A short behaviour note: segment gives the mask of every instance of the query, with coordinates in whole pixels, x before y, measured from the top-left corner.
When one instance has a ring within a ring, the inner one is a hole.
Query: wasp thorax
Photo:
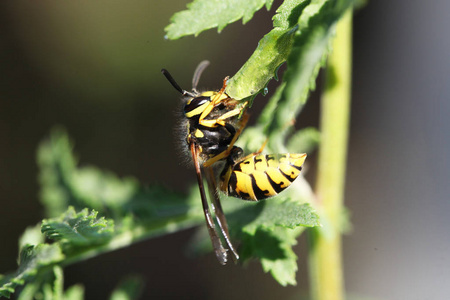
[[[186,117],[190,118],[197,115],[200,115],[206,107],[207,107],[211,100],[211,98],[207,96],[199,96],[188,101],[184,107],[184,113]]]

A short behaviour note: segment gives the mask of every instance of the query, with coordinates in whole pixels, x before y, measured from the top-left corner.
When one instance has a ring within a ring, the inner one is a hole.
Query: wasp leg
[[[241,108],[236,108],[220,116],[219,118],[211,120],[206,120],[204,119],[200,122],[199,120],[199,124],[208,127],[215,127],[216,125],[225,126],[225,120],[232,117],[240,114],[245,107],[239,107]]]
[[[226,76],[223,82],[223,86],[219,92],[217,93],[209,104],[203,111],[199,118],[199,124],[205,126],[210,127],[214,127],[219,123],[215,120],[204,120],[204,118],[210,114],[214,107],[218,105],[220,102],[224,100],[225,99],[221,99],[221,97],[224,93],[224,92],[227,85],[226,83],[229,78],[230,77]],[[222,126],[224,125],[222,124],[218,124]]]
[[[213,209],[215,213],[218,224],[221,230],[223,236],[227,244],[233,255],[233,259],[236,263],[239,258],[239,256],[233,246],[231,242],[230,235],[229,236],[228,226],[225,215],[222,208],[219,196],[217,191],[217,187],[212,168],[206,168],[205,171],[208,184],[209,193],[213,203]]]
[[[222,95],[223,94],[224,94],[226,86],[227,86],[227,82],[229,78],[229,76],[226,76],[223,81],[223,86],[220,91],[216,94],[215,98],[213,99],[212,100],[213,105],[215,106],[220,102],[219,100]]]
[[[242,111],[246,109],[247,103],[247,101],[242,107],[236,108],[222,115],[216,119],[212,120],[203,120],[201,124],[202,125],[209,127],[213,127],[217,124],[223,126],[225,126],[225,120],[235,116],[241,114]]]
[[[248,121],[249,115],[244,113],[244,114],[241,120],[240,125],[234,136],[227,149],[215,156],[209,159],[205,162],[203,164],[204,167],[208,167],[215,163],[216,162],[229,156],[234,145],[245,126]]]
[[[202,176],[201,171],[200,164],[198,160],[198,154],[197,149],[194,143],[191,143],[190,146],[196,172],[202,203],[204,213],[206,221],[208,231],[217,258],[220,264],[225,265],[227,261],[227,253],[223,246],[221,241],[219,237],[216,232],[214,222],[210,212],[209,207],[205,193],[204,189]]]

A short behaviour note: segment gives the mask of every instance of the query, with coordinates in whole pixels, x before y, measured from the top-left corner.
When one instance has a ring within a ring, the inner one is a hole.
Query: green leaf
[[[277,227],[283,227],[292,229],[300,226],[307,227],[311,227],[320,226],[319,218],[309,203],[302,202],[298,200],[293,200],[289,194],[281,194],[270,199],[260,201],[256,203],[244,203],[239,205],[239,209],[235,208],[233,212],[229,214],[229,222],[243,231],[248,234],[255,234],[256,231],[261,228],[269,230],[273,230]]]
[[[45,205],[50,217],[57,217],[64,213],[68,206],[72,206],[78,211],[86,207],[96,210],[102,215],[115,221],[116,226],[121,226],[123,221],[136,222],[154,227],[164,226],[164,222],[174,222],[173,218],[201,218],[201,210],[196,209],[200,206],[199,201],[188,199],[181,194],[172,192],[159,186],[146,187],[142,185],[135,179],[130,177],[120,178],[108,171],[103,171],[93,167],[78,167],[76,161],[74,153],[72,152],[73,146],[65,132],[60,129],[52,131],[50,137],[40,144],[38,152],[38,159],[40,170],[41,192],[41,202]]]
[[[313,2],[304,7],[298,19],[297,29],[292,37],[294,41],[290,50],[287,70],[283,77],[283,81],[264,109],[255,126],[246,129],[239,141],[239,145],[243,145],[251,151],[258,150],[251,141],[255,139],[260,141],[268,138],[267,151],[274,153],[281,153],[288,152],[285,145],[286,137],[305,103],[310,90],[315,89],[315,79],[330,49],[329,45],[334,35],[334,26],[343,14],[352,4],[353,0],[340,0],[330,1],[322,0]],[[236,87],[246,86],[247,79],[251,82],[252,75],[247,77],[245,70],[241,69],[243,73],[239,75],[248,78],[242,81],[236,77]],[[254,63],[255,75],[259,65],[265,64],[255,59]],[[263,88],[262,82],[271,78],[267,78],[258,83],[258,88]]]
[[[288,230],[281,228],[270,232],[272,238],[280,240],[279,249],[281,255],[275,256],[261,256],[261,263],[264,271],[269,272],[274,278],[277,281],[283,286],[296,284],[295,276],[298,268],[297,263],[297,257],[292,248],[297,242],[296,238],[302,231],[302,229],[296,230]]]
[[[41,143],[38,152],[42,189],[46,193],[41,193],[42,201],[51,213],[52,217],[62,218],[68,205],[73,206],[76,212],[86,207],[93,209],[103,216],[114,221],[118,233],[131,234],[133,230],[139,231],[139,234],[132,233],[133,240],[178,230],[197,224],[203,219],[200,201],[196,198],[190,198],[157,186],[148,187],[140,185],[138,181],[132,178],[119,178],[110,172],[102,171],[92,167],[78,167],[72,150],[73,146],[64,130],[59,129],[53,131],[48,139]],[[60,199],[52,196],[45,198],[49,195],[61,195]],[[66,209],[55,216],[61,207]]]
[[[273,20],[274,29],[267,34],[260,40],[256,49],[252,55],[236,74],[228,81],[227,92],[232,98],[239,100],[255,95],[263,90],[271,78],[277,77],[276,72],[280,66],[287,58],[291,50],[294,34],[298,29],[297,21],[309,1],[303,0],[286,0],[277,10]]]
[[[84,298],[84,288],[82,285],[78,285],[78,284],[70,287],[65,291],[64,296],[64,300],[83,300]]]
[[[39,290],[41,286],[41,282],[37,280],[33,281],[35,282],[31,282],[24,286],[24,287],[20,292],[19,296],[16,298],[19,300],[32,300],[36,297],[34,297]]]
[[[84,288],[79,285],[71,286],[64,294],[64,279],[63,270],[60,266],[56,265],[47,272],[42,272],[33,280],[24,286],[17,298],[19,300],[32,300],[37,299],[56,300],[60,299],[65,300],[83,300]]]
[[[37,160],[39,168],[40,199],[46,210],[46,215],[50,217],[56,217],[65,211],[70,204],[77,207],[73,197],[68,190],[72,175],[75,169],[77,161],[72,154],[73,144],[69,139],[66,133],[63,129],[58,127],[52,130],[49,138],[41,142],[38,148],[37,155]]]
[[[49,217],[54,217],[58,216],[66,210],[68,206],[74,206],[75,209],[80,210],[87,207],[97,210],[106,216],[115,218],[122,217],[129,212],[123,211],[123,206],[135,199],[136,194],[140,192],[140,187],[138,182],[132,178],[125,178],[121,179],[109,172],[103,172],[93,167],[77,168],[77,160],[72,152],[73,148],[73,144],[68,137],[65,131],[59,127],[51,131],[50,137],[41,143],[38,150],[37,158],[40,169],[39,179],[41,184],[41,189],[40,198],[45,207]]]
[[[318,216],[307,202],[302,204],[297,201],[289,199],[272,200],[266,205],[271,207],[265,208],[254,220],[243,228],[243,231],[250,233],[255,231],[258,228],[274,229],[275,226],[279,226],[293,229],[300,226],[307,227],[321,226],[320,224]]]
[[[322,0],[309,5],[299,19],[299,28],[294,37],[295,41],[288,59],[288,68],[283,78],[286,84],[283,88],[280,96],[277,100],[276,110],[272,112],[272,121],[267,125],[266,129],[270,134],[272,144],[278,145],[283,143],[290,124],[295,121],[296,117],[305,103],[309,92],[315,88],[315,80],[318,74],[320,67],[323,66],[327,55],[330,50],[330,44],[335,32],[335,25],[340,18],[353,2],[352,0],[344,0],[328,1]]]
[[[53,273],[55,277],[55,279],[52,287],[51,287],[53,298],[54,299],[61,299],[63,298],[64,290],[64,278],[63,271],[62,267],[55,265],[53,268]],[[50,298],[45,298],[48,299]]]
[[[41,230],[48,238],[61,241],[65,244],[77,246],[83,246],[97,244],[103,244],[112,238],[114,233],[114,224],[113,220],[105,219],[104,217],[98,218],[97,217],[98,212],[93,210],[89,213],[87,208],[78,213],[76,213],[73,207],[69,207],[66,213],[59,217],[47,220],[43,219]]]
[[[61,262],[65,257],[61,250],[60,246],[57,244],[47,245],[49,244],[40,244],[36,246],[24,246],[19,257],[19,267],[16,272],[0,279],[0,296],[9,297],[15,290],[18,285],[23,285],[26,281],[30,281],[37,275],[39,271],[45,272],[45,269],[56,263]]]
[[[292,248],[297,242],[296,238],[303,232],[304,227],[299,227],[295,229],[290,229],[281,227],[277,227],[271,230],[262,228],[258,228],[253,235],[249,234],[245,234],[242,238],[241,259],[246,260],[250,258],[258,258],[261,262],[262,267],[265,272],[269,272],[281,285],[285,286],[289,284],[294,286],[296,283],[295,275],[297,270],[297,257],[293,251]]]
[[[167,38],[171,39],[175,39],[192,34],[196,36],[203,31],[212,28],[217,27],[219,32],[228,24],[236,21],[242,18],[244,24],[253,18],[254,13],[264,6],[269,10],[272,4],[273,0],[252,0],[248,1],[232,0],[196,0],[187,5],[188,10],[182,11],[175,14],[171,19],[171,24],[164,29],[167,33]]]
[[[42,231],[50,238],[55,239],[58,243],[31,245],[25,243],[22,247],[19,263],[19,269],[14,273],[0,278],[0,296],[8,297],[14,292],[17,285],[21,285],[31,281],[31,286],[26,288],[26,295],[34,295],[41,287],[41,283],[35,284],[31,280],[39,274],[41,279],[43,275],[49,272],[49,268],[56,264],[65,265],[126,246],[143,239],[169,233],[199,224],[204,222],[201,209],[197,209],[199,202],[197,198],[194,205],[172,203],[153,208],[154,214],[146,219],[133,219],[129,217],[122,219],[121,226],[118,230],[113,230],[112,221],[104,218],[97,218],[97,212],[92,210],[90,214],[86,208],[77,214],[72,207],[59,217],[42,221]],[[42,293],[51,295],[54,290],[47,285],[42,285]],[[78,298],[82,293],[82,288],[75,288],[73,294]],[[164,199],[158,199],[157,203],[162,203]],[[153,199],[147,199],[151,203]]]
[[[297,258],[291,247],[296,244],[296,238],[303,232],[305,228],[321,226],[318,215],[309,203],[313,196],[310,185],[300,176],[287,190],[275,197],[255,203],[242,201],[234,198],[223,198],[223,205],[226,212],[232,240],[241,240],[239,251],[242,263],[254,257],[259,259],[265,272],[269,272],[281,285],[295,284],[295,275],[297,268]]]
[[[40,244],[44,242],[44,236],[41,232],[41,224],[37,224],[36,226],[31,227],[27,227],[25,231],[19,239],[19,253],[22,249],[22,248],[27,246]]]
[[[42,200],[49,214],[53,215],[69,204],[73,206],[50,219],[43,220],[42,225],[27,229],[20,240],[19,246],[21,250],[19,270],[0,279],[0,296],[8,296],[15,291],[16,286],[30,282],[24,289],[24,299],[28,299],[37,293],[53,296],[53,288],[42,281],[44,274],[48,274],[54,265],[67,265],[109,251],[124,247],[143,239],[170,233],[204,223],[204,219],[198,194],[190,198],[167,190],[157,186],[145,188],[132,178],[120,179],[111,173],[92,168],[78,168],[72,150],[73,146],[64,130],[59,129],[52,132],[50,138],[41,143],[38,154],[42,187]],[[83,294],[83,287],[74,287],[68,296],[78,300]],[[87,203],[100,207],[101,211],[76,208]],[[55,240],[54,245],[44,244],[43,236],[39,229],[48,237]],[[98,219],[97,214],[104,215]],[[39,279],[34,277],[39,274]]]
[[[120,179],[112,173],[107,172],[103,172],[93,167],[85,167],[76,170],[73,175],[71,182],[72,191],[76,198],[87,206],[99,210],[105,210],[107,207],[113,214],[118,212],[138,190],[139,186],[138,182],[132,178],[126,178]]]
[[[320,132],[316,128],[312,127],[308,127],[301,130],[295,133],[289,140],[287,145],[287,149],[289,153],[310,153],[316,148],[319,143],[320,139]]]
[[[139,299],[139,297],[142,291],[143,287],[143,280],[141,277],[137,276],[131,276],[122,281],[119,285],[113,292],[111,295],[110,300],[128,300]]]

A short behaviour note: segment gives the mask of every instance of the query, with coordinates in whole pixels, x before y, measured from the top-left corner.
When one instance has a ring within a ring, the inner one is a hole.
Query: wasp
[[[243,155],[243,149],[234,145],[248,121],[247,103],[233,99],[225,91],[227,84],[228,77],[224,78],[222,88],[217,91],[198,92],[197,87],[201,74],[210,63],[204,60],[198,66],[194,73],[192,81],[192,90],[188,91],[181,88],[166,69],[161,69],[162,73],[176,90],[181,93],[184,104],[182,126],[186,144],[191,155],[196,173],[200,194],[208,231],[218,262],[224,265],[228,259],[228,254],[216,230],[215,224],[205,192],[203,176],[207,181],[211,202],[211,207],[223,238],[235,262],[240,258],[231,241],[227,223],[220,201],[218,189],[227,195],[245,200],[256,201],[276,195],[288,187],[299,175],[307,154],[261,154],[264,146],[258,151],[246,156]]]

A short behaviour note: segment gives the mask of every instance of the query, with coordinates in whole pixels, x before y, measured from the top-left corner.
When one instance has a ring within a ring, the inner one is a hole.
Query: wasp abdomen
[[[223,183],[220,188],[228,195],[246,200],[255,201],[265,199],[276,195],[291,185],[291,184],[299,175],[303,164],[306,158],[306,154],[286,154],[255,155],[248,157],[229,166],[228,170],[222,175]]]

